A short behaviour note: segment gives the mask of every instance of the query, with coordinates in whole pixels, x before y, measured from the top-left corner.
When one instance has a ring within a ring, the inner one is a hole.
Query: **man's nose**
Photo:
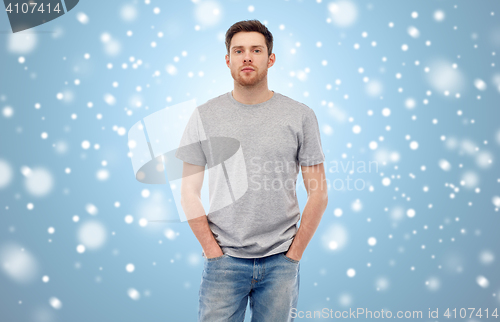
[[[245,62],[251,62],[252,60],[252,59],[249,53],[246,53],[244,59]]]

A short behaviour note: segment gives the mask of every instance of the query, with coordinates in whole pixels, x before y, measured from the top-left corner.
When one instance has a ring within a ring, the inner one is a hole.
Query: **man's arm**
[[[301,166],[304,183],[308,194],[307,202],[302,215],[301,223],[292,243],[285,256],[296,260],[300,260],[309,242],[312,238],[321,220],[323,214],[327,206],[328,200],[328,193],[325,172],[323,163],[311,166]]]
[[[207,258],[222,256],[223,252],[214,237],[207,220],[206,214],[201,201],[201,190],[203,183],[205,167],[183,162],[183,172],[181,184],[181,205],[184,211],[190,227],[201,245]]]

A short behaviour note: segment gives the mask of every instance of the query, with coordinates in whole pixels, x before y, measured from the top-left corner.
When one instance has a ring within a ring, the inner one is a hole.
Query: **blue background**
[[[488,308],[490,312],[500,306],[500,281],[498,260],[500,217],[495,199],[500,195],[499,149],[500,145],[500,73],[497,64],[500,41],[500,2],[494,1],[350,1],[357,14],[343,26],[327,1],[197,1],[151,1],[150,5],[142,1],[82,1],[70,12],[44,25],[13,35],[5,12],[0,15],[0,160],[5,164],[0,176],[13,178],[0,187],[0,321],[196,321],[203,260],[201,248],[187,223],[171,224],[150,221],[144,228],[138,220],[156,220],[176,211],[168,185],[146,185],[134,178],[125,132],[135,123],[155,111],[195,98],[198,104],[232,90],[233,80],[225,62],[224,32],[235,22],[254,18],[266,23],[275,38],[273,51],[278,59],[268,74],[269,88],[308,105],[315,111],[320,126],[328,180],[360,179],[364,189],[343,190],[330,186],[328,206],[316,233],[302,257],[298,311],[365,309],[376,311],[422,310],[425,321],[443,320],[445,308]],[[24,249],[34,271],[17,281],[5,268],[7,258],[1,248],[8,245]],[[77,252],[79,229],[88,221],[98,221],[106,231],[106,241],[97,249]],[[44,196],[32,195],[23,167],[46,169],[54,183]],[[457,74],[435,74],[434,62],[438,60],[457,65]],[[377,161],[379,167],[365,172],[355,170],[359,164]],[[306,202],[305,189],[297,187],[301,210]],[[439,319],[428,319],[428,309],[439,309]],[[407,30],[410,25],[416,27],[421,35],[414,39]],[[106,169],[110,176],[105,180],[97,179],[96,172]],[[126,292],[133,287],[141,296],[134,301]],[[448,172],[438,166],[442,158],[452,165]],[[59,310],[48,303],[55,296],[63,305]],[[433,19],[436,9],[446,13],[443,21]],[[99,210],[94,216],[85,209],[90,203]],[[111,106],[104,98],[108,93],[116,99]],[[136,266],[131,274],[125,268],[129,262]],[[124,221],[126,214],[135,218],[130,225]],[[475,86],[475,79],[482,79],[486,86]],[[81,148],[84,140],[90,141],[90,149]],[[415,209],[415,217],[406,216],[408,209]],[[488,285],[476,281],[481,276],[489,281]],[[352,167],[356,163],[353,174],[340,167]],[[381,113],[385,107],[392,112],[386,117]],[[411,141],[419,142],[417,150],[410,147]],[[371,141],[378,142],[375,150],[368,147]],[[361,133],[352,132],[355,125],[361,126]],[[342,209],[342,216],[333,215],[336,208]],[[376,245],[367,244],[370,237],[376,238]],[[390,185],[383,185],[382,178],[390,178]],[[348,276],[347,270],[355,269],[355,276]],[[412,98],[416,106],[405,103]],[[329,247],[334,240],[339,248]],[[103,34],[111,39],[103,43]]]

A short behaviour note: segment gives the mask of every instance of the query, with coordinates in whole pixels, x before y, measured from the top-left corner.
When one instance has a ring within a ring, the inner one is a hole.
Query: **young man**
[[[184,161],[181,189],[181,203],[191,229],[203,248],[204,266],[199,294],[199,321],[243,321],[249,298],[253,321],[292,321],[289,311],[297,306],[299,286],[299,263],[305,249],[316,230],[327,205],[328,200],[319,127],[314,111],[305,105],[268,89],[267,71],[277,60],[272,52],[273,38],[268,29],[257,20],[235,22],[226,33],[226,63],[234,80],[234,89],[197,107],[186,127],[176,157]],[[300,165],[308,197],[299,227],[300,211],[296,195],[296,181]],[[206,164],[209,170],[210,211],[206,216],[200,196]]]

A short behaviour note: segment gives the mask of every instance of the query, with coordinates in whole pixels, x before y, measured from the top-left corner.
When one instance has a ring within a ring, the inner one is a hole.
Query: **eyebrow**
[[[259,47],[264,48],[264,46],[260,45],[254,45],[250,47],[253,48]],[[244,46],[234,46],[230,49],[244,48]]]

